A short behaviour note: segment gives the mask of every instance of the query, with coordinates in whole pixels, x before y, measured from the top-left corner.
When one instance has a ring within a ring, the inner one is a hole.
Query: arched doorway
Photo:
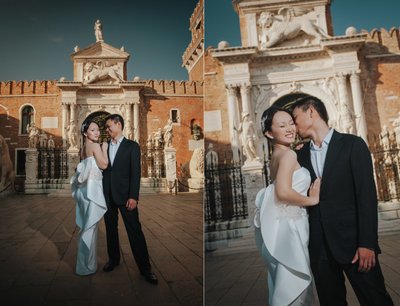
[[[295,93],[291,94],[285,95],[279,98],[273,105],[275,105],[283,108],[288,109],[297,101],[305,97],[309,96],[308,94],[300,93]]]
[[[109,140],[109,137],[106,131],[105,126],[105,119],[109,114],[108,112],[102,111],[99,111],[92,113],[84,119],[86,120],[90,120],[97,123],[98,124],[100,128],[100,132],[99,143],[101,143]]]

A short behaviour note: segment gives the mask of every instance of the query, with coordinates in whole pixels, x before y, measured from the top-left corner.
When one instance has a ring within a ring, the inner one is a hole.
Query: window
[[[33,121],[34,117],[34,110],[32,106],[28,105],[27,105],[23,107],[21,113],[21,121],[20,134],[28,134],[26,127]]]
[[[16,175],[19,176],[23,176],[26,174],[25,171],[25,158],[26,160],[25,153],[25,149],[16,149]]]
[[[170,112],[170,119],[171,119],[173,124],[180,124],[180,114],[179,109],[171,109]]]

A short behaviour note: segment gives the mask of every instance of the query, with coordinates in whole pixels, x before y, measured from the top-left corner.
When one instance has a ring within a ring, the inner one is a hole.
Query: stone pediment
[[[80,59],[99,59],[104,58],[121,59],[128,60],[130,55],[126,52],[121,50],[101,41],[99,41],[87,47],[72,54],[71,57],[73,60]]]
[[[81,50],[76,49],[76,52],[71,55],[72,60],[74,63],[74,81],[82,82],[84,85],[95,84],[102,84],[106,85],[117,84],[122,81],[126,81],[127,72],[126,71],[126,64],[130,56],[129,53],[114,47],[102,41],[99,41]]]

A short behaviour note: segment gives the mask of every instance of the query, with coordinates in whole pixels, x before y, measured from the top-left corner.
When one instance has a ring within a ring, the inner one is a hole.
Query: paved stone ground
[[[15,195],[0,199],[0,305],[52,305],[169,305],[203,305],[203,225],[202,194],[186,194],[176,195],[142,195],[139,211],[140,218],[147,241],[153,269],[160,281],[157,286],[147,283],[140,274],[132,256],[123,223],[120,217],[120,237],[122,253],[122,262],[115,270],[109,273],[102,272],[102,268],[107,259],[104,221],[100,223],[98,242],[98,272],[91,276],[78,276],[74,274],[78,231],[75,225],[75,204],[70,197],[57,198],[40,195]]]
[[[206,253],[205,258],[206,262],[205,271],[205,302],[207,306],[211,306],[215,305],[222,306],[234,306],[238,305],[259,306],[264,306],[268,305],[267,281],[267,273],[265,265],[255,246],[254,237],[251,233],[244,236],[241,242],[239,241],[223,245],[218,249],[214,251]],[[385,234],[380,234],[380,245],[383,253],[379,256],[381,265],[384,275],[387,289],[393,300],[395,305],[400,305],[400,226],[399,231]],[[355,306],[359,304],[351,287],[347,281],[348,302],[350,306]],[[319,305],[318,299],[315,292],[315,306]]]

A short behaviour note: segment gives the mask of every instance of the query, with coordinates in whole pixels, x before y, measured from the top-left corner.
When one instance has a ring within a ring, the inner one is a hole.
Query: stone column
[[[164,158],[166,174],[167,184],[168,189],[172,189],[175,188],[174,184],[177,184],[176,180],[177,180],[176,158],[176,149],[172,147],[166,147],[164,150]]]
[[[125,113],[126,119],[126,124],[125,128],[127,137],[130,139],[132,139],[132,134],[133,136],[132,129],[132,106],[131,102],[128,102],[126,109],[126,115]]]
[[[354,106],[356,126],[356,133],[363,138],[366,143],[368,143],[367,138],[367,130],[366,119],[363,102],[362,96],[361,83],[359,73],[353,70],[350,77],[351,88]]]
[[[246,188],[247,206],[249,226],[252,227],[254,226],[254,217],[255,199],[258,192],[264,187],[263,170],[263,165],[260,163],[251,163],[253,164],[246,165],[242,167],[242,172],[245,180]]]
[[[233,156],[234,161],[239,161],[239,155],[240,145],[239,140],[238,133],[236,129],[239,127],[238,112],[236,92],[236,87],[232,85],[227,86],[228,97],[227,101],[228,105],[228,115],[230,139]]]
[[[75,174],[75,170],[77,166],[80,161],[79,150],[77,149],[68,149],[67,155],[68,171],[68,178],[70,178]]]
[[[249,95],[251,86],[247,84],[242,84],[240,87],[241,98],[242,102],[242,114],[245,113],[249,113],[250,115],[250,117],[253,121],[253,117],[251,113],[251,107],[249,103],[250,99]]]
[[[355,130],[354,126],[354,122],[351,111],[351,106],[350,101],[348,96],[347,85],[347,74],[337,74],[336,79],[338,84],[339,98],[339,110],[340,114],[339,123],[342,132],[354,134]]]
[[[138,142],[139,142],[140,132],[140,128],[139,130],[140,125],[139,112],[139,101],[135,101],[133,105],[133,113],[134,117],[133,128],[133,136],[135,141]]]
[[[25,169],[26,173],[25,184],[25,193],[38,193],[38,152],[36,148],[30,148],[25,151],[26,158],[25,161]]]
[[[66,132],[66,128],[68,124],[67,119],[67,105],[64,103],[62,103],[62,138],[65,139],[67,138]]]
[[[76,125],[77,124],[76,121],[77,117],[76,119],[76,103],[71,103],[70,106],[70,122],[72,122]]]

